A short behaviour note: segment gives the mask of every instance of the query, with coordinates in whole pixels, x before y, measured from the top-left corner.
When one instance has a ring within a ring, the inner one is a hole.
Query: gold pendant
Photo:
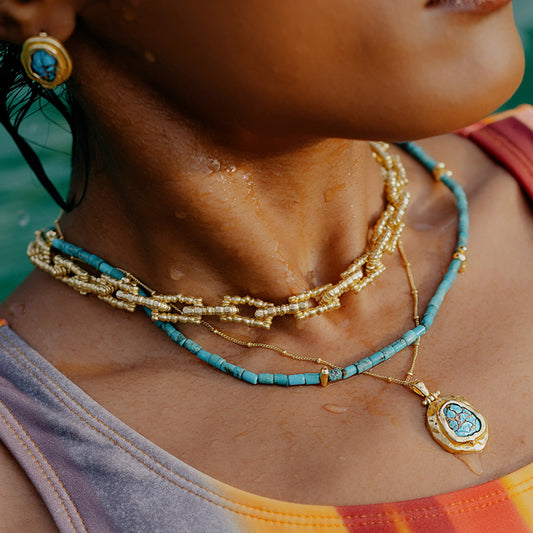
[[[427,407],[426,418],[426,424],[434,440],[447,451],[454,454],[481,452],[485,448],[488,438],[488,426],[484,417],[478,410],[462,397],[453,395],[440,397],[440,391],[431,394],[423,382],[418,381],[410,385],[411,390],[420,396],[424,397],[423,404]]]

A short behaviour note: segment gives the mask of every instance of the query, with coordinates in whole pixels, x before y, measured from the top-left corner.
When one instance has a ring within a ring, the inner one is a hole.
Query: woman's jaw
[[[223,138],[260,145],[260,139],[310,137],[335,137],[395,140],[414,139],[454,130],[489,114],[511,95],[520,82],[524,62],[521,44],[514,23],[510,4],[489,14],[471,16],[462,12],[425,5],[421,0],[375,0],[371,2],[355,2],[347,0],[274,0],[267,5],[259,0],[233,0],[222,3],[208,1],[170,3],[161,0],[111,7],[90,3],[80,13],[80,38],[92,46],[103,45],[109,57],[109,70],[122,69],[132,76],[141,78],[184,114],[200,121]],[[78,80],[87,86],[94,80]]]

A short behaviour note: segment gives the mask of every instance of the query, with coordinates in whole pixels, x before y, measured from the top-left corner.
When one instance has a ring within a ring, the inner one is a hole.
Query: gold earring
[[[72,61],[67,51],[60,42],[43,32],[36,37],[29,38],[24,42],[20,58],[25,71],[29,78],[39,83],[44,87],[48,89],[52,89],[63,83],[70,77],[72,70]]]

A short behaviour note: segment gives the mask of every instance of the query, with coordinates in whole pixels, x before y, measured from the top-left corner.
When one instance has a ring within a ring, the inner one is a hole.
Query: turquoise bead
[[[437,313],[438,309],[438,306],[432,303],[430,303],[426,311],[425,315],[428,316],[430,315],[433,316]],[[432,301],[433,303],[433,300]]]
[[[120,280],[125,275],[110,265],[106,263],[104,263],[100,265],[100,270],[101,272],[114,278]]]
[[[357,365],[356,367],[355,363],[344,368],[344,374],[345,378],[348,378],[353,376],[357,374],[358,372]]]
[[[212,354],[209,352],[203,349],[200,349],[196,354],[196,356],[200,359],[205,362],[209,362],[209,360]]]
[[[98,270],[100,270],[100,266],[104,263],[104,261],[96,256],[95,255],[92,264],[91,262],[91,266],[92,266]]]
[[[357,373],[362,373],[368,370],[369,370],[375,366],[370,358],[369,357],[360,360],[352,366],[356,366],[357,370]]]
[[[320,383],[320,374],[318,373],[305,373],[304,376],[306,385],[319,385]]]
[[[433,324],[434,317],[430,316],[424,315],[421,321],[421,325],[422,324],[428,328]]]
[[[395,353],[397,353],[406,348],[407,344],[403,338],[400,338],[400,339],[394,342],[391,346],[393,349]]]
[[[423,325],[419,325],[412,330],[413,332],[417,337],[418,338],[424,334],[425,334],[426,330],[426,327]]]
[[[201,346],[190,339],[187,339],[182,346],[195,356],[202,348]]]
[[[332,382],[338,381],[342,379],[343,379],[343,374],[342,370],[337,368],[334,368],[329,370],[329,381]]]
[[[214,367],[220,369],[221,367],[226,361],[224,358],[216,354],[212,354],[208,361],[209,364]]]
[[[387,360],[386,356],[385,355],[382,350],[380,350],[372,354],[367,358],[372,363],[372,367],[383,362]]]
[[[410,345],[411,344],[418,338],[414,332],[413,330],[408,330],[403,336],[402,334],[402,339],[405,341],[406,345]]]
[[[288,386],[289,382],[288,381],[288,376],[283,374],[274,374],[274,382],[276,385],[283,386]]]
[[[236,377],[240,379],[245,371],[245,369],[241,367],[235,365],[234,368],[231,369],[232,374]]]
[[[186,338],[178,331],[176,330],[170,334],[171,339],[175,342],[182,346],[186,340]]]
[[[260,373],[258,376],[258,383],[263,384],[273,385],[274,383],[274,375],[270,373]]]
[[[79,250],[78,255],[77,253],[77,258],[86,263],[90,264],[91,260],[92,254],[89,253],[83,250]]]
[[[258,383],[258,375],[250,371],[246,370],[242,373],[241,379],[249,383],[254,385]]]
[[[305,375],[303,374],[292,374],[288,376],[288,382],[289,386],[304,385],[305,385]]]
[[[52,241],[52,246],[67,255],[73,255],[73,252],[76,247],[73,245],[69,243],[58,238],[54,238]]]
[[[387,345],[389,346],[386,346],[380,350],[383,355],[386,358],[384,359],[388,359],[391,357],[395,354],[395,352],[391,345]]]
[[[233,371],[235,367],[235,365],[226,361],[221,365],[220,370],[227,374],[233,374]]]

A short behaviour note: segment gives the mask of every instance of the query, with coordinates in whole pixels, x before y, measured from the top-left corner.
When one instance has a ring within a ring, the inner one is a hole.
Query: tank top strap
[[[460,130],[457,133],[475,143],[495,160],[507,169],[510,173],[520,184],[529,199],[533,201],[533,105],[523,105],[515,109],[494,115],[477,123]]]

